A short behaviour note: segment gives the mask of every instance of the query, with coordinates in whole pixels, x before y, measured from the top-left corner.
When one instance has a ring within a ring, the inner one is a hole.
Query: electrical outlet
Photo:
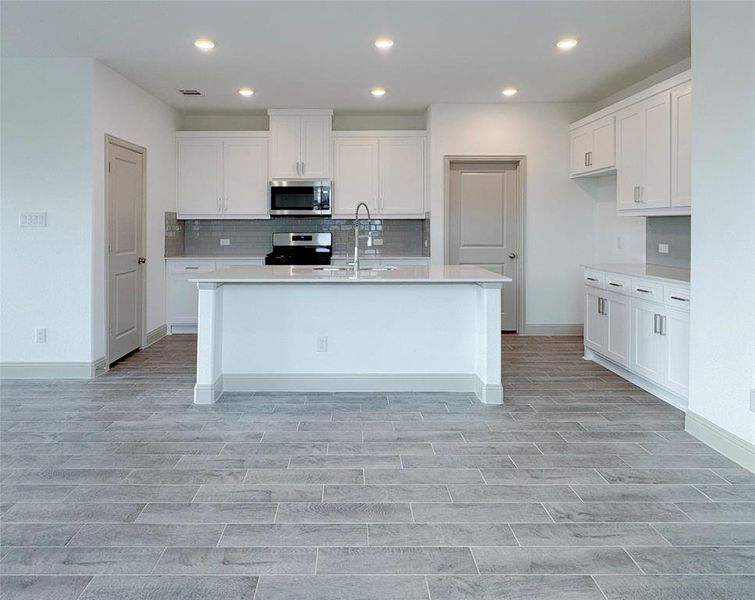
[[[230,244],[230,239],[224,238],[222,239],[220,239],[220,246],[229,246]]]
[[[374,238],[373,240],[373,244],[376,246],[382,246],[384,242],[382,238]]]
[[[47,225],[46,212],[42,212],[40,213],[21,213],[19,221],[20,227],[46,227]]]
[[[658,252],[664,254],[668,254],[669,252],[669,245],[664,243],[659,243],[658,246]]]
[[[35,331],[35,343],[46,343],[47,339],[46,330],[46,328],[36,328]]]
[[[317,339],[317,352],[328,352],[328,337],[326,336],[318,336]]]

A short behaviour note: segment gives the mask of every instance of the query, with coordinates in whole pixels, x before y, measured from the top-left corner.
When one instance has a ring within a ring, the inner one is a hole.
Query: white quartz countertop
[[[189,261],[204,260],[241,260],[245,259],[252,260],[264,260],[266,254],[255,254],[233,255],[229,254],[227,255],[186,255],[165,257],[165,260]],[[378,260],[387,262],[392,261],[430,261],[430,256],[408,255],[391,256],[381,255],[365,255],[360,257],[361,261],[374,261]],[[331,259],[335,262],[353,260],[353,255],[333,255]]]
[[[297,283],[340,283],[344,284],[377,283],[486,283],[501,284],[512,281],[510,278],[475,266],[459,265],[438,265],[436,266],[399,266],[394,270],[361,270],[356,277],[353,270],[320,270],[304,266],[234,266],[198,275],[189,281],[196,282],[232,284]]]
[[[690,280],[690,270],[681,268],[666,267],[649,264],[636,263],[632,264],[608,264],[594,264],[584,265],[585,268],[613,273],[672,282],[688,284]]]

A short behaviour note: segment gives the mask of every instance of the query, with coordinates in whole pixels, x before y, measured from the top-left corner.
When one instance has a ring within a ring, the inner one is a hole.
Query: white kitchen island
[[[260,266],[230,267],[197,276],[199,290],[197,379],[193,402],[200,404],[214,403],[224,391],[280,392],[474,392],[484,403],[499,404],[503,402],[501,379],[501,287],[511,279],[476,266],[404,266],[389,270],[328,270],[299,266]]]

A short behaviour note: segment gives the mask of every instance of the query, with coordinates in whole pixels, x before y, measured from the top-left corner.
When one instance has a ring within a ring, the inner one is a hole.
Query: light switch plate
[[[46,212],[41,212],[39,213],[21,213],[19,221],[20,227],[47,227]]]
[[[659,243],[658,246],[658,252],[664,254],[668,254],[669,252],[669,245],[664,243]]]
[[[220,239],[220,246],[229,246],[230,244],[230,239],[224,238],[225,239]]]

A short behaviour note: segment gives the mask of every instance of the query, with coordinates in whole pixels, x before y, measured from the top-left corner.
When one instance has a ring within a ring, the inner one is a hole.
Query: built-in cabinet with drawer
[[[341,217],[352,217],[358,204],[363,201],[369,206],[372,216],[378,218],[425,218],[425,136],[416,132],[393,132],[389,134],[349,132],[334,136],[334,184],[333,195],[334,215]]]
[[[240,135],[233,132],[177,132],[177,213],[179,219],[268,218],[268,132],[255,133],[251,132]]]
[[[331,149],[332,110],[312,110],[302,111],[279,109],[272,109],[268,111],[270,118],[270,179],[331,179],[330,159]]]
[[[621,101],[573,124],[571,130],[571,177],[579,177],[600,175],[616,170],[617,214],[631,216],[687,215],[691,213],[690,175],[691,171],[691,104],[692,88],[690,72],[685,72]],[[608,151],[609,139],[612,149]]]
[[[689,286],[680,282],[668,282],[635,277],[590,269],[584,271],[585,295],[585,316],[584,335],[585,357],[594,359],[651,392],[681,408],[685,408],[688,395],[689,363]]]

